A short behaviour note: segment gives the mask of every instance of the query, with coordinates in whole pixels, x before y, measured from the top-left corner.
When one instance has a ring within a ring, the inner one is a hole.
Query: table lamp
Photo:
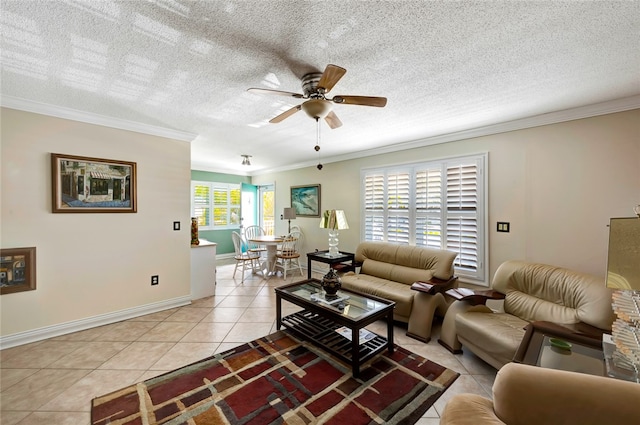
[[[283,218],[288,220],[288,234],[292,233],[291,232],[291,227],[290,223],[292,219],[296,219],[296,213],[295,208],[290,207],[288,208],[284,208],[283,214]]]
[[[329,248],[328,257],[336,257],[340,255],[338,248],[338,230],[348,229],[349,227],[347,221],[345,212],[342,210],[325,210],[321,218],[320,228],[324,228],[329,229]]]

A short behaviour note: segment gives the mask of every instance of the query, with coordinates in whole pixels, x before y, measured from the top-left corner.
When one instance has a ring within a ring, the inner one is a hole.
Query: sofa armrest
[[[509,363],[498,371],[493,387],[493,403],[496,416],[509,425],[568,424],[594,425],[599,424],[637,424],[639,415],[637,405],[640,398],[640,385],[634,383],[611,378],[544,368],[514,363]]]
[[[484,305],[487,300],[501,300],[505,298],[505,295],[499,292],[492,290],[473,290],[466,288],[453,288],[446,291],[445,294],[457,300],[464,301],[472,305]]]
[[[452,276],[450,279],[446,280],[433,277],[429,280],[425,281],[419,281],[415,282],[411,285],[411,289],[414,290],[432,295],[436,293],[442,293],[449,289],[451,289],[457,279],[457,276]]]
[[[454,396],[448,401],[442,413],[439,424],[442,425],[476,425],[480,424],[487,425],[505,425],[494,413],[492,400],[479,395],[467,393],[462,393]]]
[[[341,273],[346,273],[351,272],[356,273],[357,269],[357,268],[362,266],[362,262],[359,262],[354,261],[350,262],[336,263],[331,265],[331,268],[335,270],[336,272]]]

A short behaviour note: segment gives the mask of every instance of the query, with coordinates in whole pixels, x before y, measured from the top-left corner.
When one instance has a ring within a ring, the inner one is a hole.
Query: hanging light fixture
[[[242,154],[241,157],[243,157],[242,164],[242,165],[249,166],[251,165],[251,163],[249,159],[251,156],[252,155],[248,155]]]

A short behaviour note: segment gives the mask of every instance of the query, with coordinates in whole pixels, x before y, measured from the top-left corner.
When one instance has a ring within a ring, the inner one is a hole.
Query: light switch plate
[[[510,230],[510,223],[508,222],[497,222],[497,231],[500,232],[509,232]]]
[[[180,229],[180,222],[178,221],[174,221],[173,224],[173,230],[175,231],[179,231]]]

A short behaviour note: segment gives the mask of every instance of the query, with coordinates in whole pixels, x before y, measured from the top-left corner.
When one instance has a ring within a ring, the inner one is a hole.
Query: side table
[[[514,362],[549,368],[589,374],[600,376],[606,376],[602,343],[602,332],[585,324],[581,327],[574,325],[559,325],[551,322],[537,321],[527,325],[525,334],[519,348],[514,357]]]
[[[340,271],[355,271],[356,264],[355,261],[355,255],[352,253],[340,252],[338,256],[329,256],[327,249],[323,251],[319,251],[307,253],[307,269],[308,279],[311,279],[312,272],[311,265],[312,261],[320,262],[328,264],[333,268],[337,265],[345,264],[345,267],[340,267]]]

